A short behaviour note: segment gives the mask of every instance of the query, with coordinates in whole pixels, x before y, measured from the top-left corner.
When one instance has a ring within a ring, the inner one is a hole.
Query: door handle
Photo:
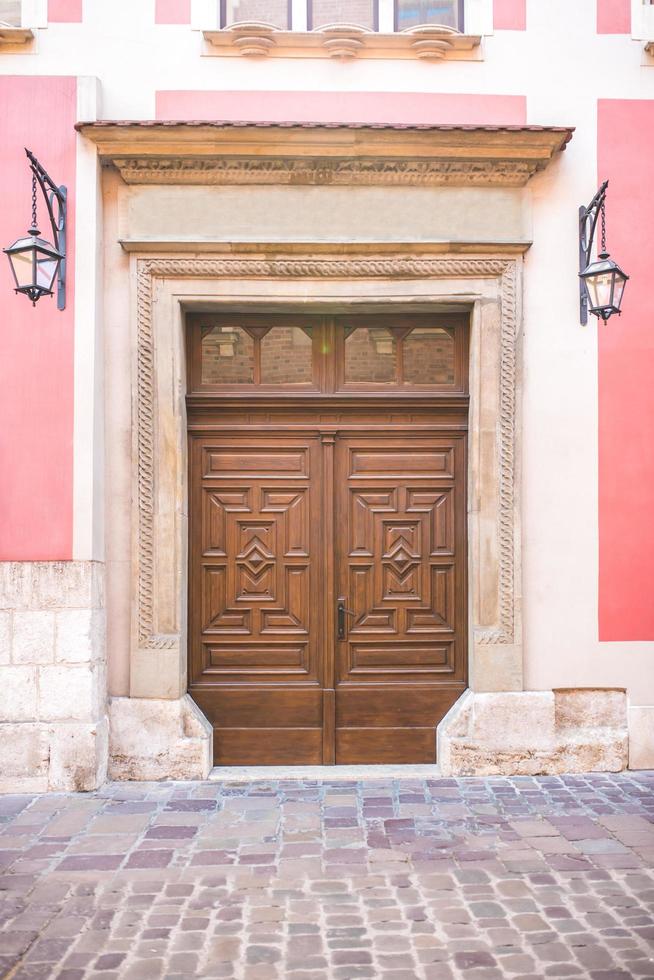
[[[346,633],[346,614],[355,617],[356,613],[346,608],[345,602],[346,602],[345,598],[341,597],[337,601],[337,635],[338,639],[345,639]]]

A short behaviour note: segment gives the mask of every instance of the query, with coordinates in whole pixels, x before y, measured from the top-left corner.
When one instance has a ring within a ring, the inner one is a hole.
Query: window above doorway
[[[345,315],[338,316],[222,313],[218,314],[190,314],[188,321],[188,380],[190,393],[241,394],[251,397],[256,393],[335,394],[366,394],[395,395],[430,392],[466,394],[468,314],[464,313]]]

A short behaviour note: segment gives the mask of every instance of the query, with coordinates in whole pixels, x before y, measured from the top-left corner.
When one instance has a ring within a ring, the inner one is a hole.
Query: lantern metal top
[[[596,261],[589,264],[579,275],[583,278],[587,278],[608,273],[616,272],[627,281],[629,278],[607,252],[601,252]]]
[[[46,240],[40,237],[40,231],[37,229],[30,229],[28,236],[17,240],[10,246],[4,249],[3,252],[9,255],[35,248],[39,251],[57,259],[63,259],[62,253],[58,251],[56,247]]]

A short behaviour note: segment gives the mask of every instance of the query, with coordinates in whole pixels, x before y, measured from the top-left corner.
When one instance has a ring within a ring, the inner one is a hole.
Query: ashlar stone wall
[[[0,792],[78,791],[96,789],[106,779],[108,734],[106,694],[105,619],[103,589],[104,567],[98,562],[69,561],[65,562],[0,562]]]

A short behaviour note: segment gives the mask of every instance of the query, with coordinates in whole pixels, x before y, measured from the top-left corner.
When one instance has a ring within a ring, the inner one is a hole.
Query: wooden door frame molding
[[[521,255],[465,256],[408,253],[406,245],[391,253],[332,254],[296,244],[290,254],[268,254],[264,246],[248,246],[248,253],[193,258],[132,255],[134,345],[132,349],[133,381],[133,444],[132,467],[133,505],[132,566],[133,596],[130,698],[180,699],[186,696],[187,541],[186,383],[184,329],[186,309],[220,309],[221,304],[313,304],[321,306],[379,302],[387,312],[399,308],[421,310],[455,304],[471,311],[470,398],[470,444],[468,482],[469,612],[469,684],[476,691],[515,691],[523,688],[521,607],[520,460],[521,439],[520,416]]]

